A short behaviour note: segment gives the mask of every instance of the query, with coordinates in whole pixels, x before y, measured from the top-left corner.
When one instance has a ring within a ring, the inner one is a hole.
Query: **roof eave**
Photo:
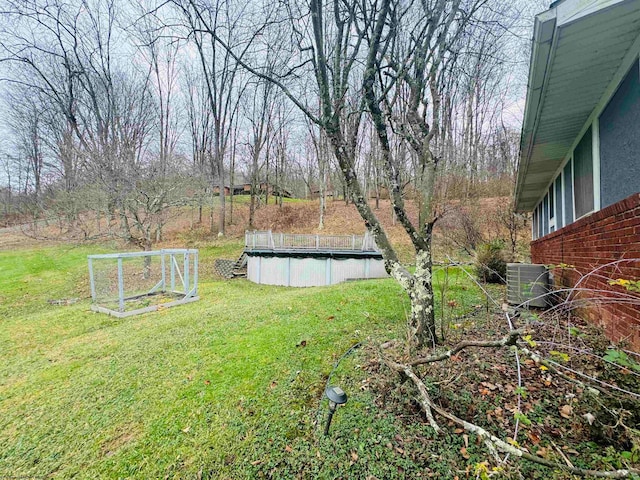
[[[520,147],[520,158],[515,195],[516,200],[515,205],[516,211],[523,211],[520,204],[522,187],[530,159],[530,152],[535,131],[536,123],[547,76],[546,72],[550,62],[557,21],[557,10],[553,8],[540,14],[535,18],[527,93]]]
[[[640,22],[640,0],[600,0],[588,2],[581,0],[562,0],[551,4],[553,8],[535,17],[535,23],[527,93],[515,193],[515,209],[520,212],[532,210],[578,137],[587,127],[594,110],[605,98],[619,66],[617,62],[622,62],[637,36],[637,26]],[[603,40],[596,49],[592,44],[570,39],[590,34]],[[581,53],[572,57],[566,54],[572,51]],[[579,81],[588,78],[590,82],[587,86]],[[606,52],[598,56],[599,48]],[[608,28],[613,22],[617,28]]]

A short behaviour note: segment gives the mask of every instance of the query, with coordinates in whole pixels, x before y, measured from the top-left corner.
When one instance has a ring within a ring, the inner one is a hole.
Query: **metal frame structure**
[[[93,304],[90,308],[96,312],[103,313],[120,318],[155,311],[160,307],[167,308],[199,300],[198,291],[198,249],[164,249],[163,250],[151,251],[88,255],[88,263],[91,293]],[[146,293],[125,297],[125,283],[123,271],[123,259],[142,257],[160,257],[161,265],[161,279]],[[118,310],[114,310],[98,305],[94,272],[94,260],[109,260],[117,260]],[[174,301],[126,311],[125,306],[127,301],[161,294],[169,294],[178,297]],[[191,260],[193,260],[193,271],[191,271]],[[180,263],[178,257],[182,257]]]

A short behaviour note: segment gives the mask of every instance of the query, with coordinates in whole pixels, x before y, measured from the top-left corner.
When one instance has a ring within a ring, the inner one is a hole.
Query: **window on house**
[[[601,172],[600,185],[596,187],[600,189],[601,196],[600,207],[603,208],[619,201],[638,191],[638,153],[640,149],[640,135],[638,135],[640,122],[640,66],[637,59],[621,83],[599,118],[600,165],[605,167]]]
[[[532,227],[532,236],[533,240],[537,239],[539,236],[538,223],[539,219],[538,212],[538,208],[537,208],[533,210]]]
[[[563,170],[564,184],[564,224],[567,225],[573,222],[573,185],[572,178],[573,180],[572,169],[572,160],[570,159],[567,163]]]
[[[549,206],[549,232],[553,232],[556,228],[555,215],[554,187],[553,182],[548,192]]]
[[[542,221],[543,225],[542,232],[542,236],[543,236],[549,233],[549,197],[547,193],[544,198],[542,204]]]
[[[564,226],[563,219],[562,181],[562,174],[559,174],[555,181],[555,191],[556,207],[555,212],[556,228],[559,229]]]
[[[590,126],[577,146],[574,151],[574,179],[575,201],[575,217],[578,218],[592,211],[594,207],[593,174],[592,128]]]
[[[542,201],[538,206],[537,211],[538,209],[538,238],[542,237],[544,235],[543,232],[542,210]]]

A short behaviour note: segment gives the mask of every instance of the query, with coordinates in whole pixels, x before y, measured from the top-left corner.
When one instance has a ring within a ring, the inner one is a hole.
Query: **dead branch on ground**
[[[554,462],[533,454],[506,442],[479,426],[461,419],[433,402],[424,383],[414,372],[411,365],[397,363],[389,358],[383,357],[383,361],[388,367],[397,372],[405,375],[412,380],[419,393],[419,403],[423,408],[429,422],[437,433],[441,430],[437,425],[433,416],[434,411],[441,416],[459,425],[469,432],[478,435],[483,441],[494,457],[497,450],[553,469],[560,469],[571,473],[575,475],[617,479],[624,478],[629,478],[632,474],[636,475],[640,474],[640,469],[624,469],[607,471],[589,470]]]
[[[440,354],[415,359],[409,363],[410,366],[414,366],[441,361],[448,359],[465,349],[471,347],[478,347],[485,348],[511,346],[516,345],[518,338],[522,335],[523,331],[521,330],[512,330],[506,336],[499,340],[483,341],[474,341],[476,340],[463,341],[459,343],[454,347]]]

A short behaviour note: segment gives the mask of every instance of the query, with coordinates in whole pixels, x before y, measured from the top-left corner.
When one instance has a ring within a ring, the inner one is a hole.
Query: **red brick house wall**
[[[578,281],[580,287],[606,291],[599,294],[599,301],[589,302],[589,306],[580,310],[583,315],[604,328],[609,338],[615,341],[626,341],[640,350],[640,295],[634,295],[638,298],[628,298],[629,292],[622,287],[609,285],[608,280],[621,278],[631,280],[640,280],[640,194],[637,193],[617,203],[609,206],[531,243],[532,263],[557,265],[564,264],[571,267],[553,269],[556,287],[574,287]],[[583,293],[593,298],[592,293]]]

